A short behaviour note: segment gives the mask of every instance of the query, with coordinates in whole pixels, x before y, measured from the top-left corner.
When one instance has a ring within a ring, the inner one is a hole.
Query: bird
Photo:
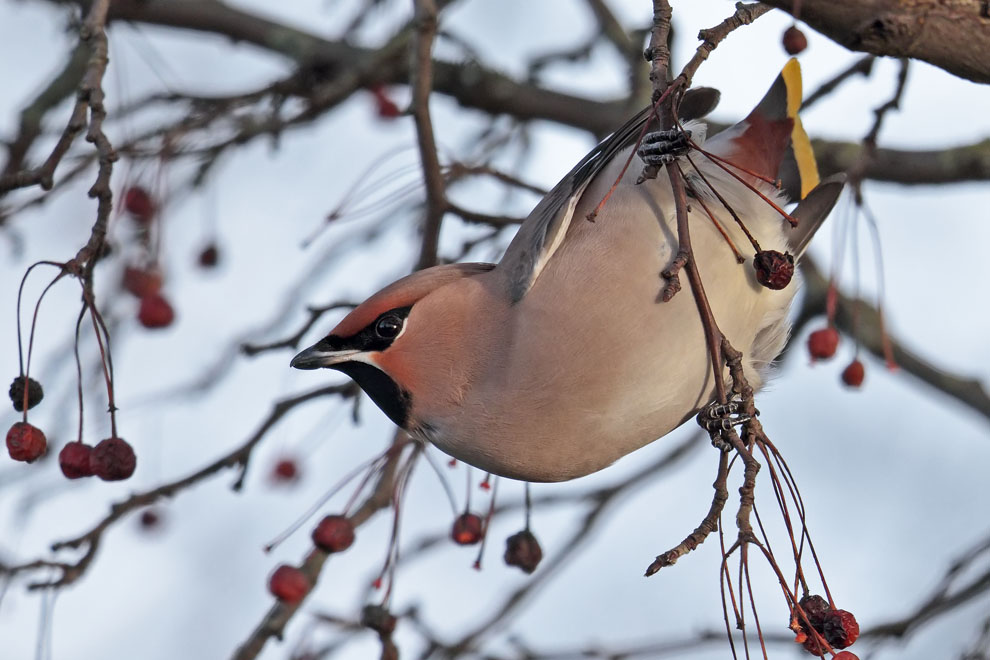
[[[714,400],[715,383],[700,316],[689,284],[666,303],[660,298],[666,282],[662,275],[678,254],[674,199],[667,175],[636,183],[641,167],[622,168],[632,155],[645,162],[678,163],[693,194],[688,200],[693,252],[714,316],[725,337],[744,354],[743,371],[755,390],[763,385],[789,334],[788,310],[797,286],[772,291],[756,282],[751,256],[741,264],[700,203],[704,203],[737,246],[748,241],[725,206],[729,205],[761,245],[799,256],[835,203],[844,185],[841,175],[820,182],[810,142],[796,114],[801,102],[801,74],[797,60],[789,61],[754,110],[740,122],[707,139],[703,116],[716,106],[720,93],[704,86],[685,91],[678,110],[684,129],[678,151],[661,156],[665,133],[651,132],[636,149],[645,126],[659,127],[653,108],[646,108],[595,147],[533,208],[497,263],[450,263],[423,269],[386,286],[349,312],[326,336],[291,359],[296,369],[332,368],[352,378],[396,425],[454,458],[492,474],[528,482],[560,482],[591,474],[671,432]],[[690,142],[729,163],[734,177],[710,158],[679,155]],[[795,228],[753,189],[779,204],[801,199],[790,215],[799,222]]]

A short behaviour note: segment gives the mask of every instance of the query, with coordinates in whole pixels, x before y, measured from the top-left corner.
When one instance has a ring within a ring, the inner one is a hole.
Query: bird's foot
[[[659,167],[671,163],[689,150],[689,141],[693,132],[689,130],[671,129],[647,133],[643,138],[642,143],[636,152],[647,166]]]
[[[698,414],[696,419],[700,426],[709,433],[713,446],[724,452],[729,452],[734,448],[730,438],[735,435],[734,427],[750,421],[754,417],[742,411],[741,401],[730,401],[724,404],[716,401],[704,407]],[[759,415],[759,410],[754,410],[754,415]]]

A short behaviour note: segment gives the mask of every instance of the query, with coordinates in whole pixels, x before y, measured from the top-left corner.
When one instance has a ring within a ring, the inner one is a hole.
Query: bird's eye
[[[395,338],[401,331],[403,323],[401,318],[390,314],[379,319],[375,327],[376,333],[379,337],[387,339]]]

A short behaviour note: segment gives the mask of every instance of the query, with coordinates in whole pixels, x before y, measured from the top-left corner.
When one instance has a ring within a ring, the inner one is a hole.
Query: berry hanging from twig
[[[114,481],[125,480],[132,476],[136,467],[136,457],[132,446],[121,438],[113,437],[103,440],[94,447],[90,456],[90,467],[93,473],[101,479],[107,481]]]
[[[26,422],[16,422],[10,429],[6,436],[6,441],[8,452],[11,458],[18,461],[33,462],[45,453],[47,446],[47,441],[43,432],[38,428]]]
[[[808,44],[806,36],[796,25],[793,25],[784,32],[782,39],[782,44],[786,52],[790,55],[797,55],[806,49]]]
[[[466,512],[457,517],[454,522],[451,531],[451,537],[458,545],[472,545],[480,542],[483,536],[483,522],[480,516],[475,514]]]
[[[854,359],[843,371],[841,375],[842,380],[849,388],[857,388],[861,386],[864,380],[865,374],[865,369],[863,364],[859,359]]]
[[[27,397],[27,409],[31,409],[43,399],[43,389],[39,382],[33,379],[20,375],[13,380],[9,389],[9,395],[12,401],[14,409],[18,412],[22,412],[25,408],[25,393]]]
[[[60,468],[65,477],[69,479],[77,479],[94,475],[90,462],[93,447],[82,442],[74,441],[65,444],[58,455]]]
[[[808,348],[812,361],[831,358],[835,353],[837,349],[839,341],[839,332],[833,327],[830,326],[810,333],[808,340]]]

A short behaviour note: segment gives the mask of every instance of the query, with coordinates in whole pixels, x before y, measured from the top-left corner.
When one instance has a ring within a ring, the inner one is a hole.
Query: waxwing
[[[667,175],[636,184],[643,164],[631,166],[591,222],[588,218],[613,186],[647,122],[656,122],[649,107],[597,146],[541,200],[522,225],[498,264],[464,263],[441,265],[416,272],[384,288],[349,313],[326,337],[293,358],[291,366],[302,369],[332,368],[354,379],[394,423],[456,458],[487,472],[525,481],[563,481],[592,473],[675,429],[714,399],[714,381],[699,314],[688,283],[667,303],[659,299],[666,282],[661,275],[677,254],[674,202]],[[802,97],[799,65],[789,61],[759,105],[742,121],[704,142],[704,149],[733,163],[745,180],[781,205],[792,199],[803,199],[791,213],[799,222],[795,229],[758,194],[700,154],[678,159],[688,182],[738,247],[750,244],[722,203],[701,180],[703,174],[763,246],[799,257],[843,188],[841,178],[819,182],[810,143],[796,114]],[[787,314],[796,285],[773,291],[756,282],[751,256],[741,265],[707,214],[689,198],[693,250],[715,318],[732,345],[743,352],[746,376],[759,389],[789,333]],[[704,139],[705,125],[696,120],[714,107],[719,93],[709,87],[686,91],[678,112],[697,145]],[[783,182],[780,189],[744,172]],[[640,148],[639,155],[647,160],[649,148]]]

